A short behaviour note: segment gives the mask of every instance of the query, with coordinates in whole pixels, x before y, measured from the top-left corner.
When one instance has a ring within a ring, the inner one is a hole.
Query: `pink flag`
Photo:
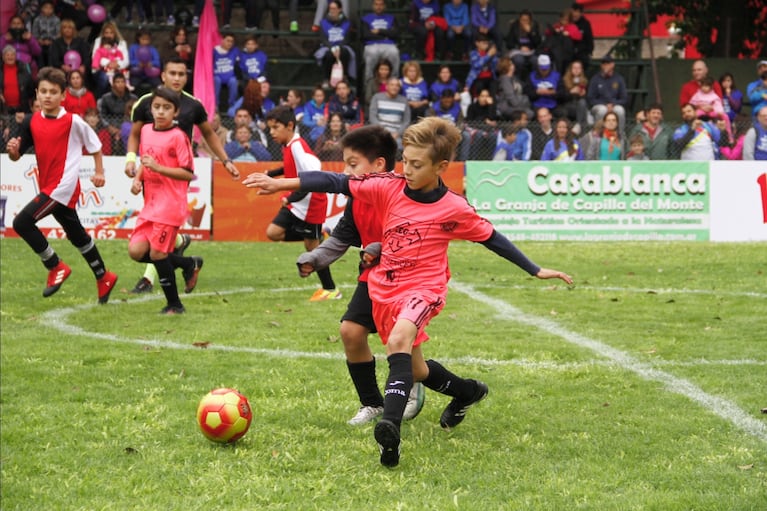
[[[207,111],[209,122],[213,119],[216,109],[216,105],[213,78],[213,55],[214,47],[219,43],[220,39],[218,28],[218,22],[212,0],[205,0],[205,4],[201,15],[196,46],[196,51],[194,69],[194,81],[193,88],[194,96],[200,101]]]

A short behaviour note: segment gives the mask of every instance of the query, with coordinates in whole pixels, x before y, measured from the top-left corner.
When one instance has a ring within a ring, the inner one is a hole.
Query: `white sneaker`
[[[410,392],[403,416],[403,420],[410,420],[415,418],[421,411],[424,405],[425,397],[425,389],[422,383],[418,382],[415,382],[412,387]]]
[[[360,425],[365,424],[374,420],[383,413],[383,407],[369,406],[361,406],[358,411],[354,417],[348,421],[348,424],[353,425]]]

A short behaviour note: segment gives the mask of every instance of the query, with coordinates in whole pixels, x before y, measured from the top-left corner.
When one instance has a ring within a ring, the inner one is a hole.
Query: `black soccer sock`
[[[335,290],[335,284],[333,279],[329,268],[321,270],[317,270],[317,274],[321,282],[323,289],[328,290]]]
[[[153,263],[158,273],[160,284],[167,301],[167,305],[177,307],[181,307],[182,305],[179,297],[176,283],[175,274],[173,266],[168,258],[164,258],[162,259],[152,260]]]
[[[430,359],[426,363],[429,369],[429,375],[422,382],[427,388],[443,394],[461,399],[471,399],[474,394],[475,389],[471,382],[454,374],[448,370],[438,362]]]
[[[92,238],[87,244],[78,248],[82,255],[88,263],[89,266],[93,272],[97,280],[101,278],[105,274],[106,270],[104,262]]]
[[[194,269],[195,264],[194,260],[190,257],[186,256],[181,256],[171,253],[169,253],[167,258],[173,268],[180,268],[185,271],[190,271]],[[159,276],[159,270],[158,273]]]
[[[358,394],[362,406],[372,406],[376,407],[383,406],[384,400],[377,385],[376,372],[375,373],[376,363],[374,358],[373,360],[366,362],[351,363],[347,361],[347,366],[350,376]]]
[[[53,269],[60,263],[60,259],[53,249],[49,244],[44,250],[38,254],[40,257],[45,267],[49,270]]]
[[[400,426],[410,391],[413,385],[412,360],[412,356],[407,353],[395,353],[388,356],[389,370],[389,374],[384,393],[384,410],[382,418],[391,421]]]

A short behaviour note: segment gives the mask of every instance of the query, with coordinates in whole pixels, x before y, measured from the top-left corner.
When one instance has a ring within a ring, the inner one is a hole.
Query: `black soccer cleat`
[[[469,407],[484,399],[488,393],[488,386],[483,382],[470,379],[466,380],[472,382],[476,385],[476,389],[471,399],[467,401],[463,401],[456,397],[450,402],[441,415],[440,422],[441,427],[447,429],[453,428],[462,422]]]
[[[134,287],[130,292],[132,294],[139,294],[151,292],[153,289],[153,284],[145,277],[141,277]]]
[[[159,312],[164,315],[175,315],[184,314],[186,311],[182,304],[181,306],[168,305]]]
[[[194,267],[190,270],[183,270],[182,274],[185,281],[184,293],[191,293],[196,286],[198,278],[199,273],[203,265],[203,259],[198,256],[192,256],[191,258],[194,262]]]
[[[374,429],[374,435],[376,440],[379,445],[380,453],[380,463],[385,466],[390,468],[398,466],[400,455],[400,431],[396,424],[387,419],[382,419],[376,425]]]

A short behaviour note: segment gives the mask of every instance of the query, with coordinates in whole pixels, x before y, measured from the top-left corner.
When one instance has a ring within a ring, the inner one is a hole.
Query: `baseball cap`
[[[602,63],[609,63],[614,62],[614,58],[610,54],[606,54],[608,55],[603,56],[601,60]]]
[[[539,56],[537,61],[539,69],[540,68],[548,69],[551,65],[551,61],[549,56],[544,54]]]
[[[762,60],[757,63],[757,68],[764,66],[767,66],[767,60]]]

